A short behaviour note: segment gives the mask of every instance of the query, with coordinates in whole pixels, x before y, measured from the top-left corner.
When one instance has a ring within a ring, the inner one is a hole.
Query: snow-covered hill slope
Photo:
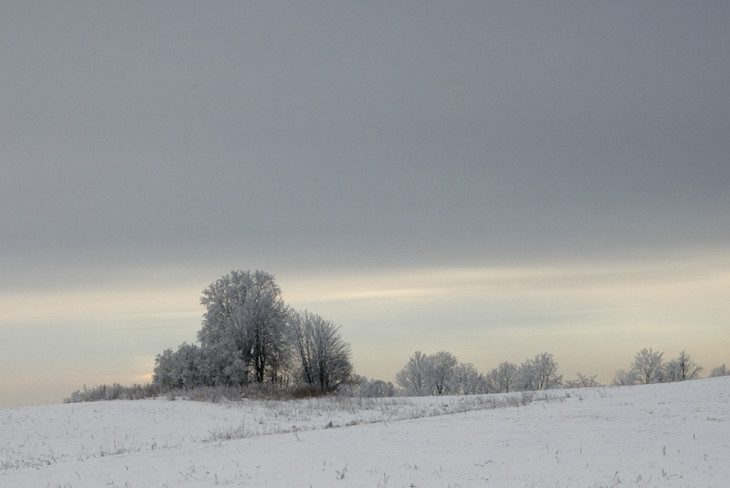
[[[249,401],[227,405],[165,400],[122,401],[0,409],[0,487],[205,487],[209,486],[336,487],[466,487],[470,486],[519,487],[730,487],[730,377],[673,384],[560,391],[525,396],[520,395],[362,400],[354,399],[324,399],[282,402]]]

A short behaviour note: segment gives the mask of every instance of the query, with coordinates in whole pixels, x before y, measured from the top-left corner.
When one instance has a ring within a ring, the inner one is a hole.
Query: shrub
[[[85,385],[81,390],[77,390],[71,393],[68,397],[64,399],[64,403],[73,403],[106,400],[134,400],[157,397],[161,393],[160,388],[153,384],[134,384],[130,386],[124,386],[114,382],[111,386],[105,384],[90,388]]]

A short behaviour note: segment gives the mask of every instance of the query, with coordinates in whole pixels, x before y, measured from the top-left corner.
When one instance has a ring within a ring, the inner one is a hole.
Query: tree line
[[[250,271],[234,270],[224,275],[203,290],[200,300],[205,309],[201,328],[197,334],[199,344],[182,343],[176,350],[168,349],[156,356],[152,384],[161,391],[188,390],[203,387],[233,387],[264,384],[281,389],[299,388],[317,392],[334,392],[345,386],[363,396],[474,394],[523,390],[541,390],[565,386],[552,353],[541,353],[517,365],[505,361],[484,376],[470,363],[460,363],[452,353],[444,351],[428,354],[417,351],[396,375],[397,386],[378,380],[370,381],[355,375],[351,361],[351,346],[342,338],[338,327],[319,315],[306,311],[298,311],[285,303],[273,275],[260,270]],[[595,377],[580,376],[582,386],[596,386]]]
[[[517,364],[505,361],[485,374],[479,373],[471,363],[460,363],[453,354],[443,351],[428,355],[417,350],[405,365],[396,375],[396,383],[399,389],[391,385],[390,391],[416,396],[453,394],[500,393],[516,391],[532,391],[559,388],[601,387],[596,375],[587,375],[579,372],[574,379],[564,380],[554,356],[546,351]],[[630,368],[617,371],[613,379],[613,386],[685,381],[700,378],[703,368],[684,350],[675,358],[665,361],[664,353],[645,348],[636,353]],[[709,377],[730,376],[730,371],[724,364],[711,370]]]
[[[445,351],[428,354],[416,351],[403,368],[396,373],[396,382],[404,394],[414,396],[457,394],[498,393],[515,391],[544,390],[563,386],[563,376],[558,373],[559,367],[551,353],[541,353],[525,360],[519,365],[504,361],[486,374],[481,373],[470,363],[460,363],[454,355]],[[596,386],[595,376],[592,383],[584,386]]]
[[[156,357],[152,384],[163,390],[196,388],[203,386],[239,386],[268,384],[283,388],[304,388],[321,392],[333,392],[344,386],[365,396],[473,394],[600,386],[596,375],[577,374],[575,378],[564,380],[554,356],[548,352],[540,353],[517,364],[505,361],[486,373],[481,373],[470,363],[461,363],[451,352],[441,351],[430,354],[416,351],[395,375],[396,384],[357,376],[353,370],[350,344],[343,339],[337,326],[319,315],[306,311],[298,311],[285,303],[273,275],[259,270],[233,270],[203,289],[201,303],[205,309],[198,337],[199,345],[183,343],[175,350],[167,349]],[[699,377],[703,369],[686,351],[667,361],[664,353],[645,348],[636,354],[629,368],[617,371],[613,379],[614,386],[691,380]],[[710,376],[728,375],[728,369],[723,365],[712,370]]]
[[[644,348],[635,354],[632,364],[628,369],[621,369],[616,372],[613,379],[613,384],[619,386],[625,385],[646,384],[691,380],[700,378],[703,368],[696,362],[692,356],[685,351],[681,351],[678,356],[669,360],[665,360],[664,353],[650,348]],[[726,366],[722,365],[714,368],[710,372],[709,377],[726,376],[730,374]]]
[[[429,355],[417,350],[395,376],[395,383],[368,379],[355,374],[351,359],[351,346],[342,337],[338,326],[315,313],[297,310],[286,304],[273,275],[259,270],[234,270],[222,276],[203,290],[201,300],[204,310],[197,344],[182,343],[174,350],[169,348],[156,356],[152,384],[126,387],[117,384],[76,391],[66,401],[146,397],[177,390],[191,391],[211,388],[231,388],[263,387],[280,395],[293,392],[306,395],[336,392],[369,397],[395,396],[460,395],[600,386],[596,375],[577,374],[574,379],[564,380],[554,356],[548,352],[540,353],[517,364],[505,361],[486,373],[481,373],[470,363],[461,363],[451,352],[441,351]],[[685,350],[666,362],[664,353],[645,348],[636,354],[629,368],[617,371],[613,379],[614,386],[691,380],[699,377],[703,369]],[[724,376],[730,373],[724,364],[711,370],[710,376]]]

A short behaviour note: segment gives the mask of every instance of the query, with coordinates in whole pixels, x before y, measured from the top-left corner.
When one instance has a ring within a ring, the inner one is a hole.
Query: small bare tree
[[[726,376],[730,375],[730,369],[727,368],[725,364],[721,364],[723,365],[716,367],[712,369],[709,376],[712,377],[717,377]]]
[[[466,395],[481,393],[486,393],[486,382],[484,376],[477,371],[473,364],[469,363],[461,363],[455,366],[452,383],[452,388],[454,393]]]
[[[429,356],[424,354],[420,351],[416,351],[403,368],[396,373],[396,382],[404,391],[408,395],[421,396],[431,394],[428,390],[428,379],[431,368],[431,360]]]
[[[451,392],[454,374],[458,361],[454,355],[445,351],[440,351],[431,355],[431,372],[430,376],[432,393],[439,395],[443,395]]]
[[[654,351],[650,348],[644,348],[635,355],[631,370],[640,384],[648,384],[661,382],[665,380],[665,366],[663,360],[663,352]]]
[[[696,379],[699,377],[703,368],[695,362],[691,356],[683,350],[678,356],[667,363],[666,368],[666,381],[682,381]]]
[[[558,365],[551,353],[546,352],[536,355],[534,358],[526,360],[521,364],[518,372],[519,384],[521,390],[544,390],[559,387],[562,382],[562,375],[558,375]]]
[[[636,376],[633,371],[629,370],[619,369],[614,375],[612,384],[616,386],[627,386],[637,384]]]

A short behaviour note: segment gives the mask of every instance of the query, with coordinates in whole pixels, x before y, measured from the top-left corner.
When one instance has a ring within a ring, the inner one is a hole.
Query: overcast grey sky
[[[593,369],[578,351],[608,342],[621,343],[600,372],[623,366],[637,345],[619,340],[641,330],[674,352],[687,337],[653,329],[678,315],[637,314],[630,287],[642,282],[658,293],[643,301],[666,314],[668,306],[705,311],[683,318],[683,327],[706,332],[708,344],[696,343],[697,356],[730,361],[730,307],[720,299],[730,282],[730,2],[655,1],[579,2],[3,2],[0,8],[0,343],[0,404],[53,400],[71,387],[145,375],[159,349],[192,339],[199,324],[198,292],[216,277],[233,268],[260,268],[276,273],[289,300],[337,320],[352,344],[360,372],[387,377],[417,348],[445,347],[485,368],[498,361],[495,343],[513,344],[515,356],[559,342],[572,369]],[[544,276],[569,279],[576,292],[600,281],[592,298],[548,293],[556,284]],[[400,332],[385,361],[369,341],[379,328]],[[529,348],[511,334],[530,323],[542,326],[543,337]],[[17,386],[42,379],[59,387],[54,395],[38,396]],[[608,329],[586,343],[577,341],[599,322]],[[519,269],[522,292],[503,296]],[[679,281],[678,295],[660,295]],[[540,319],[518,319],[537,309]]]

